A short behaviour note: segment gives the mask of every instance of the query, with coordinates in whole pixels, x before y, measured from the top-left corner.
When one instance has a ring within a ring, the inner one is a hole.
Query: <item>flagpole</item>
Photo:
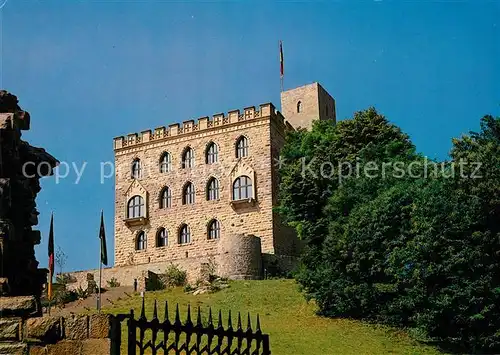
[[[280,87],[282,93],[284,90],[284,62],[282,46],[282,42],[283,41],[279,40],[279,44],[280,62]]]
[[[100,240],[99,245],[100,245],[99,252],[99,278],[98,293],[97,310],[99,314],[101,310],[101,289],[102,269],[102,243]],[[101,217],[103,212],[101,209]]]

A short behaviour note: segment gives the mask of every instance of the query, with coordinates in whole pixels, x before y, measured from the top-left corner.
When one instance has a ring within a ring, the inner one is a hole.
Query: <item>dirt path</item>
[[[72,302],[68,303],[62,308],[58,308],[56,307],[51,309],[51,316],[64,316],[73,313],[77,314],[83,312],[88,311],[92,311],[96,310],[97,302],[97,295],[92,295],[85,299]],[[102,299],[101,304],[102,308],[110,305],[119,298],[123,299],[128,297],[133,294],[133,287],[124,286],[122,287],[110,288],[105,292],[101,294]]]

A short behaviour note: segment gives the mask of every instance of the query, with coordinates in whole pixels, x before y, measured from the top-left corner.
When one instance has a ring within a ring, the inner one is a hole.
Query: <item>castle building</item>
[[[301,127],[310,128],[313,120],[335,120],[335,101],[317,82],[281,93],[281,113],[270,103],[214,115],[154,129],[114,138],[115,168],[115,267],[184,260],[191,260],[194,264],[198,260],[221,253],[219,243],[241,234],[253,235],[260,238],[261,254],[292,257],[297,255],[297,239],[293,231],[283,225],[273,208],[278,202],[278,169],[279,153],[284,143],[285,131]]]

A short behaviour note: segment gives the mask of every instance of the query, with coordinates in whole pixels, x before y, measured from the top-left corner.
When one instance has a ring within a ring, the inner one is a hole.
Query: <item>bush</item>
[[[109,288],[113,288],[121,286],[120,285],[120,284],[115,277],[112,277],[111,279],[107,281],[107,284]]]
[[[167,287],[175,287],[184,286],[187,281],[187,275],[186,271],[180,269],[177,265],[171,264],[167,268],[164,274],[160,276],[161,282]]]
[[[359,318],[407,328],[420,339],[430,340],[455,353],[500,353],[500,155],[500,119],[487,116],[481,120],[481,131],[454,140],[451,155],[452,161],[440,163],[437,174],[433,163],[414,153],[407,137],[373,110],[356,113],[353,120],[343,120],[333,127],[319,121],[310,132],[291,132],[282,151],[284,160],[288,162],[281,171],[281,213],[287,223],[295,228],[306,245],[301,260],[302,266],[296,277],[307,297],[315,300],[323,316]],[[386,174],[344,176],[343,182],[318,174],[325,160],[337,167],[342,162],[351,162],[360,171],[375,162]],[[302,177],[302,157],[309,163],[308,179]],[[413,171],[401,177],[397,162]]]

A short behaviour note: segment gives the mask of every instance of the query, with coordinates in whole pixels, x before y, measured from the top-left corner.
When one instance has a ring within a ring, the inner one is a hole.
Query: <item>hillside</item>
[[[262,331],[270,335],[271,349],[273,355],[347,354],[440,354],[435,349],[415,343],[402,333],[356,321],[341,319],[326,319],[314,315],[314,304],[306,302],[298,290],[294,280],[266,280],[262,281],[234,281],[229,288],[213,294],[192,295],[184,293],[181,288],[163,291],[146,293],[146,314],[149,320],[152,314],[153,302],[155,298],[161,303],[159,313],[163,315],[163,303],[168,299],[170,306],[170,317],[173,317],[173,305],[178,301],[184,318],[188,302],[193,307],[200,307],[205,314],[209,306],[214,310],[222,309],[224,323],[226,323],[227,311],[231,310],[235,315],[239,310],[243,314],[250,312],[254,320],[258,312],[261,318]],[[116,301],[113,305],[103,310],[108,313],[128,313],[132,307],[138,316],[142,300],[138,294],[129,298]]]

